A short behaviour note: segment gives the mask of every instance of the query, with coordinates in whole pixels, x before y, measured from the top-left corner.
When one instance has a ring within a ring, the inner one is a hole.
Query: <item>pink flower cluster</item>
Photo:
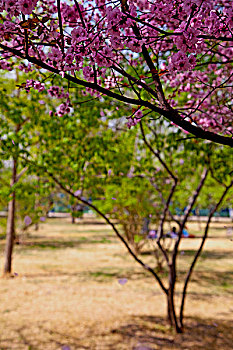
[[[172,71],[176,70],[181,71],[186,71],[192,69],[194,66],[195,68],[196,60],[196,59],[194,55],[192,54],[188,56],[184,53],[180,51],[176,53],[170,58],[170,60],[169,69]]]
[[[38,0],[5,0],[3,1],[2,2],[2,8],[4,4],[4,9],[10,14],[13,16],[18,15],[20,14],[18,13],[24,13],[22,14],[27,15],[31,14],[35,7],[36,7]]]
[[[69,114],[71,110],[70,106],[71,108],[70,101],[68,100],[63,103],[58,106],[56,113],[59,117],[61,117],[66,114]]]
[[[69,93],[64,91],[64,88],[62,87],[56,86],[52,86],[47,90],[48,94],[52,97],[55,97],[59,99],[65,98],[68,99],[69,97]]]
[[[31,65],[37,60],[47,66],[48,70],[58,72],[63,78],[68,76],[92,83],[83,93],[102,94],[103,88],[126,98],[134,98],[140,100],[142,96],[147,96],[148,101],[163,109],[161,99],[156,98],[155,86],[152,81],[153,71],[158,73],[165,96],[171,107],[182,110],[182,116],[191,122],[206,129],[228,134],[232,132],[232,83],[229,79],[233,71],[232,66],[233,48],[232,43],[233,21],[233,0],[136,0],[123,2],[112,0],[84,0],[76,2],[61,1],[61,6],[58,10],[56,0],[0,0],[1,21],[0,26],[0,40],[3,60],[1,61],[0,68],[10,70],[15,62],[12,58],[12,50],[18,50],[19,56],[27,57]],[[68,95],[54,85],[47,91],[52,96],[68,99]],[[28,80],[25,88],[33,87],[40,91],[45,89],[43,83]],[[136,114],[129,118],[127,124],[129,128],[137,124],[141,117]],[[36,67],[21,62],[19,68],[27,72]],[[59,107],[58,113],[62,114],[70,108],[69,101]],[[155,94],[150,94],[149,89],[153,89]]]
[[[18,68],[22,71],[26,73],[33,71],[32,65],[29,63],[27,65],[23,63],[19,64]]]
[[[31,88],[35,88],[34,89],[39,91],[40,92],[44,90],[45,90],[45,84],[38,81],[36,81],[32,79],[28,80],[27,79],[25,89],[28,90]]]
[[[13,68],[11,64],[7,61],[6,60],[2,60],[1,62],[0,60],[0,70],[4,70],[11,71]]]
[[[132,116],[127,118],[128,120],[126,124],[129,129],[133,126],[137,125],[141,120],[141,119],[143,116],[143,114],[141,110],[139,110]]]

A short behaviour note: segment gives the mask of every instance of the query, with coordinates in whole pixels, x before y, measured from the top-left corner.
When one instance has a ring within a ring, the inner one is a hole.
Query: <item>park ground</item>
[[[128,254],[109,227],[97,222],[70,224],[68,219],[50,219],[41,225],[38,231],[30,230],[27,236],[22,237],[21,243],[14,248],[13,277],[0,279],[0,350],[57,350],[61,349],[80,350],[117,350],[146,349],[183,350],[188,349],[219,350],[232,349],[233,339],[232,333],[233,297],[232,274],[233,260],[233,241],[226,234],[226,226],[231,224],[217,223],[212,224],[204,251],[198,263],[190,284],[185,313],[186,333],[177,335],[167,326],[165,320],[166,308],[165,299],[158,286],[151,276],[139,266]],[[200,243],[200,239],[183,239],[178,263],[179,269],[177,292],[179,298],[184,274],[196,249]],[[201,224],[191,223],[188,230],[198,236]],[[0,262],[2,270],[3,260],[4,239],[0,239]],[[143,259],[147,262],[152,261],[145,248]],[[123,285],[119,283],[119,279],[127,278],[127,282]]]

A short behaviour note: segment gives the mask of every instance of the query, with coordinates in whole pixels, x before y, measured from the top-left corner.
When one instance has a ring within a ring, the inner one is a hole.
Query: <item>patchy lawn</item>
[[[42,224],[38,232],[31,230],[28,237],[23,237],[22,244],[15,246],[13,266],[15,278],[0,279],[0,350],[58,350],[68,345],[71,350],[87,349],[94,350],[165,349],[192,349],[215,350],[232,349],[232,340],[233,288],[232,284],[233,250],[233,242],[226,235],[226,224],[214,223],[211,228],[210,235],[192,278],[189,288],[185,313],[186,333],[177,336],[166,324],[165,319],[166,308],[165,299],[158,286],[151,276],[139,266],[128,254],[125,249],[108,227],[102,224],[80,224],[71,225],[67,219],[59,220],[51,219],[46,223]],[[183,239],[180,251],[177,293],[179,298],[184,274],[201,239]],[[191,223],[188,230],[198,236],[200,228],[199,224]],[[149,263],[154,263],[146,247],[142,259]],[[0,262],[2,269],[4,240],[0,240],[1,257]],[[126,277],[128,282],[121,286],[118,280]]]

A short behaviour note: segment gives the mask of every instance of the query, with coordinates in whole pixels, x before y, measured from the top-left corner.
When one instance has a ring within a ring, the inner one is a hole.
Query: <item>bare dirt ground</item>
[[[122,245],[107,226],[94,224],[81,224],[71,225],[68,219],[50,219],[40,227],[39,231],[31,230],[29,236],[23,238],[22,243],[15,248],[13,265],[14,277],[7,279],[0,279],[0,350],[53,350],[64,349],[79,350],[83,349],[102,350],[190,349],[217,350],[232,349],[233,339],[232,335],[233,295],[232,279],[233,255],[233,242],[226,234],[226,226],[231,224],[215,223],[211,226],[210,235],[203,254],[199,261],[190,284],[185,313],[186,332],[177,336],[165,323],[166,308],[165,299],[158,286],[151,276],[140,267],[128,254]],[[178,276],[177,296],[179,299],[184,274],[196,249],[200,243],[200,239],[183,239],[178,265],[181,272]],[[189,227],[190,232],[198,235],[200,227],[193,222]],[[4,240],[0,240],[0,265],[2,270]],[[146,262],[155,263],[146,252],[142,257]],[[121,286],[118,280],[126,277],[128,282]]]

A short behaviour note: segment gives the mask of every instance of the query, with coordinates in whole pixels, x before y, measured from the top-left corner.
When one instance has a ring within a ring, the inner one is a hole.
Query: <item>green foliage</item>
[[[24,160],[37,145],[36,134],[36,126],[41,115],[47,112],[45,105],[37,103],[40,95],[36,92],[29,94],[16,88],[16,83],[20,81],[23,77],[17,76],[17,82],[13,79],[7,79],[1,78],[0,93],[0,164],[0,208],[6,210],[13,192],[16,194],[16,215],[17,223],[16,227],[18,232],[26,227],[24,220],[25,216],[30,216],[32,223],[38,222],[41,216],[45,214],[48,209],[48,185],[30,173],[30,169]],[[12,167],[13,159],[16,161],[17,167],[16,181],[12,185]]]
[[[174,182],[168,168],[179,181],[169,206],[170,214],[177,214],[177,208],[184,209],[200,180],[200,175],[205,167],[210,168],[206,188],[201,192],[196,205],[209,207],[220,197],[216,188],[221,189],[230,179],[231,156],[229,149],[220,146],[214,147],[208,143],[187,136],[180,130],[163,121],[157,116],[151,114],[143,123],[147,140],[161,158],[161,162],[145,145],[138,125],[128,131],[122,121],[122,117],[128,112],[118,101],[115,105],[109,98],[93,99],[83,95],[79,89],[70,86],[70,96],[74,110],[68,115],[59,118],[55,113],[50,117],[48,110],[54,111],[59,103],[56,99],[46,99],[44,95],[34,91],[30,96],[24,91],[10,93],[14,86],[12,80],[2,85],[0,97],[2,102],[1,119],[1,157],[0,178],[3,184],[4,171],[8,180],[7,184],[1,187],[1,204],[5,206],[12,190],[16,191],[18,201],[23,209],[18,208],[18,212],[31,217],[36,222],[48,206],[57,190],[54,179],[58,179],[59,185],[74,194],[77,190],[85,198],[97,206],[99,210],[112,219],[121,224],[125,237],[135,251],[139,252],[145,243],[148,231],[144,229],[144,219],[150,217],[151,223],[157,227]],[[27,167],[27,180],[18,181],[13,187],[9,186],[10,167],[7,168],[4,162],[13,158],[19,160],[19,171]],[[79,217],[82,213],[75,208],[79,201],[74,196],[70,196],[67,202],[71,207],[73,217]],[[61,85],[61,81],[56,77],[54,84]],[[46,104],[38,103],[42,98]],[[14,98],[7,98],[11,93]]]

